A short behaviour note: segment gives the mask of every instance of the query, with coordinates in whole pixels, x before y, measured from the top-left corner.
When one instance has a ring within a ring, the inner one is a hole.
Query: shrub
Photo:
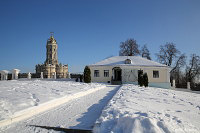
[[[89,67],[87,65],[84,70],[84,82],[87,83],[91,83],[91,72]]]
[[[84,76],[80,75],[80,82],[82,82],[83,77]]]
[[[138,70],[138,85],[143,86],[144,85],[143,82],[143,71],[142,70]]]
[[[148,81],[148,77],[147,73],[144,73],[143,78],[143,84],[146,88],[147,87],[149,82]]]

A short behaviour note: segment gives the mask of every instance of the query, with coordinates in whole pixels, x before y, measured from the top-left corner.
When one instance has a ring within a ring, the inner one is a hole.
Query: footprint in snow
[[[185,101],[182,99],[180,99],[180,101]]]
[[[182,123],[182,121],[181,120],[177,120],[179,119],[175,116],[171,119],[174,120],[178,123]]]
[[[167,93],[163,93],[165,95],[169,95]]]
[[[196,108],[200,110],[200,106],[196,106]]]
[[[193,105],[193,103],[189,102],[187,102],[191,105]]]
[[[166,117],[170,117],[170,114],[165,114]]]
[[[135,112],[135,114],[139,114],[141,116],[148,117],[148,114],[146,113],[139,112]]]
[[[163,113],[157,112],[158,115],[159,113],[159,115]]]

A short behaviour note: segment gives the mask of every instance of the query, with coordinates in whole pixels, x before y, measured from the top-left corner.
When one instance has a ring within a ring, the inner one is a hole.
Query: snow
[[[2,128],[2,132],[10,133],[11,132],[18,132],[22,133],[35,132],[40,132],[44,133],[55,132],[55,131],[42,128],[35,127],[29,125],[34,125],[52,127],[68,128],[73,129],[92,129],[95,123],[96,119],[98,119],[101,114],[101,112],[103,109],[119,88],[119,86],[109,85],[107,85],[107,86],[92,93],[79,98],[74,99],[60,106],[47,111],[40,114],[32,117],[26,120],[21,121],[17,123],[12,124]],[[1,128],[0,131],[1,133]]]
[[[115,57],[111,57],[103,60],[94,64],[88,66],[100,66],[109,65],[114,66],[112,65],[122,66],[126,65],[127,66],[145,66],[160,67],[166,67],[168,66],[152,61],[153,60],[149,60],[145,58],[143,58],[139,56],[113,56]],[[125,60],[127,59],[129,59],[133,62],[130,64],[125,64]]]
[[[45,80],[22,80],[24,81],[16,80],[13,80],[9,81],[0,81],[0,126],[8,125],[12,122],[19,121],[47,110],[60,105],[74,98],[77,98],[88,94],[98,90],[99,89],[106,86],[105,84],[94,83],[88,84],[78,82],[68,81],[61,81],[57,80],[53,81]]]
[[[93,129],[94,132],[99,133],[110,132],[119,133],[124,132],[128,133],[137,132],[137,133],[144,132],[200,132],[200,93],[191,93],[191,92],[149,87],[145,88],[136,86],[131,84],[125,84],[120,87],[106,84],[93,83],[87,84],[78,82],[57,80],[25,80],[0,81],[0,132],[18,132],[22,133],[31,132],[56,132],[54,131],[32,126],[29,125],[34,125],[52,127],[57,127],[75,129]],[[11,119],[14,122],[8,123],[4,122]]]
[[[19,72],[21,70],[17,69],[14,69],[11,71],[15,72]]]
[[[122,86],[117,93],[111,100],[108,105],[104,109],[100,117],[96,122],[94,129],[94,132],[99,133],[107,132],[122,133],[122,132],[129,133],[136,132],[138,133],[147,132],[199,132],[200,130],[200,94],[188,92],[178,91],[166,89],[148,87],[148,88],[139,87],[131,84],[127,84]]]
[[[6,70],[1,70],[0,72],[2,72],[4,74],[8,74],[10,72]]]

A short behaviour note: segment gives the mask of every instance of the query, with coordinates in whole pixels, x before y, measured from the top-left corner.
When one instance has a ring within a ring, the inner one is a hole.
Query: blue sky
[[[120,0],[49,0],[0,0],[0,42],[1,50],[0,65],[0,70],[5,69],[10,70],[14,68],[20,69],[24,72],[35,72],[35,65],[44,62],[46,57],[46,42],[52,30],[58,43],[58,54],[59,62],[66,64],[69,64],[69,72],[82,72],[85,65],[94,63],[103,59],[109,56],[114,56],[118,55],[120,42],[124,41],[129,38],[133,38],[136,39],[139,45],[147,44],[152,56],[153,60],[156,60],[155,53],[159,52],[159,46],[164,44],[167,42],[174,42],[179,50],[187,55],[188,57],[193,53],[200,55],[200,0]]]

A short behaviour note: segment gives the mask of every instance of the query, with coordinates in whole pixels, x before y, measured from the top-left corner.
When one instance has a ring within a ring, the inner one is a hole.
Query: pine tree
[[[84,70],[84,82],[87,83],[91,83],[91,72],[89,67],[87,65]]]
[[[147,73],[144,73],[143,78],[143,83],[145,87],[149,87],[148,86],[149,81],[148,83],[148,77]]]
[[[146,45],[144,45],[141,50],[141,56],[148,59],[149,60],[151,60],[150,53]]]
[[[143,71],[142,70],[138,70],[138,85],[143,86]]]

